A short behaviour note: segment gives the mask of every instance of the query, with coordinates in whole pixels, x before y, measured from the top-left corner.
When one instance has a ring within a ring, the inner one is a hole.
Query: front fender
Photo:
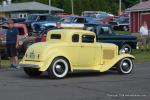
[[[128,54],[121,54],[117,56],[108,63],[109,62],[105,63],[101,68],[100,66],[100,72],[104,72],[108,70],[114,66],[116,65],[114,64],[116,64],[121,60],[124,58],[129,58],[134,59],[136,58],[132,55]]]

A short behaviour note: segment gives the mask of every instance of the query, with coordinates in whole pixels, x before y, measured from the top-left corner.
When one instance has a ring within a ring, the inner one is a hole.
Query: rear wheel
[[[63,58],[61,57],[57,57],[59,58],[55,58],[48,69],[49,70],[47,70],[50,77],[51,78],[59,79],[64,78],[67,74],[69,70],[69,65],[67,61]]]
[[[118,72],[121,74],[128,74],[132,72],[133,68],[133,61],[129,58],[125,58],[123,59],[118,63],[116,67],[117,67]]]
[[[40,71],[37,70],[39,69],[31,68],[24,68],[24,71],[28,76],[33,77],[37,77],[41,75],[43,73]]]

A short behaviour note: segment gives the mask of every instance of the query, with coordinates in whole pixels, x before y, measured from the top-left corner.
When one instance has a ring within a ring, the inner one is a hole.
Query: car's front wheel
[[[132,72],[133,68],[133,63],[132,59],[128,58],[125,58],[123,59],[118,63],[116,67],[117,67],[118,72],[121,74],[128,74]]]
[[[24,68],[24,71],[28,76],[33,77],[37,77],[41,75],[43,73],[37,69],[33,68]]]
[[[47,70],[50,77],[50,78],[59,79],[64,78],[67,74],[69,70],[69,65],[66,59],[65,59],[61,57],[57,57],[59,58],[55,58],[48,69],[49,70]]]

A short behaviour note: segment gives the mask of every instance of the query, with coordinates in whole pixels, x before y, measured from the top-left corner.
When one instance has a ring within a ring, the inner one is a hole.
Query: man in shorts
[[[140,27],[140,35],[142,44],[141,48],[142,50],[146,49],[149,50],[150,40],[149,36],[147,23],[144,21],[143,25]]]
[[[11,66],[12,67],[14,68],[16,64],[18,64],[17,50],[18,44],[18,36],[19,32],[17,28],[14,27],[14,21],[12,20],[8,20],[8,25],[9,27],[7,32],[6,33],[6,41],[7,53],[10,60]]]

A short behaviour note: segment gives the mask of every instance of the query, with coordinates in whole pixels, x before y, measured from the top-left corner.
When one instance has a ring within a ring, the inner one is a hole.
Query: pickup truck
[[[106,24],[85,24],[85,29],[88,30],[92,31],[96,33],[97,41],[98,42],[110,43],[114,43],[114,44],[118,45],[120,52],[131,53],[133,49],[136,49],[137,45],[137,37],[135,36],[122,34],[118,34],[114,32],[110,25]]]
[[[121,74],[128,74],[132,72],[133,68],[133,62],[134,56],[130,55],[131,54],[120,53],[118,52],[118,48],[119,47],[114,44],[108,43],[102,43],[96,42],[96,37],[94,32],[82,30],[64,29],[58,29],[60,30],[55,30],[49,31],[47,35],[46,42],[42,42],[36,43],[30,46],[27,50],[24,56],[19,65],[15,65],[19,68],[23,68],[25,73],[31,77],[35,77],[40,75],[43,72],[47,71],[50,78],[54,78],[59,79],[64,78],[69,72],[73,72],[77,70],[91,70],[101,72],[105,72],[111,69],[113,69],[117,71]]]

